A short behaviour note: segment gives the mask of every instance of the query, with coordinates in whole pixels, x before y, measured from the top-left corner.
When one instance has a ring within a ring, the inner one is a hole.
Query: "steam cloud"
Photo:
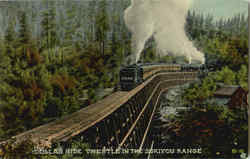
[[[124,16],[125,22],[128,28],[132,33],[132,47],[133,53],[131,56],[132,63],[138,62],[141,53],[144,47],[145,42],[152,36],[153,36],[157,44],[157,54],[162,55],[184,56],[188,59],[189,63],[196,61],[203,63],[205,62],[204,54],[198,51],[189,40],[185,32],[184,27],[186,20],[186,14],[193,0],[131,0],[131,5],[125,11]]]

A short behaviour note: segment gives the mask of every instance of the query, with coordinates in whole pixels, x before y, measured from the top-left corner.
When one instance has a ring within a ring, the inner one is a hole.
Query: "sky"
[[[200,12],[206,13],[210,13],[214,15],[216,19],[217,18],[223,17],[227,18],[232,16],[238,13],[248,13],[248,3],[243,0],[194,0],[194,2],[192,8]]]

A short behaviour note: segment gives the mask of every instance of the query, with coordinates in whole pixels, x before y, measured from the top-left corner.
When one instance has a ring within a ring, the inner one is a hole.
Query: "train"
[[[148,63],[142,64],[138,63],[140,64],[135,64],[124,67],[120,69],[120,89],[123,91],[128,91],[134,88],[145,81],[146,80],[154,74],[154,73],[163,71],[166,72],[192,72],[197,71],[202,72],[206,69],[205,65],[201,64],[187,64],[183,65],[177,64],[173,64],[153,63]]]

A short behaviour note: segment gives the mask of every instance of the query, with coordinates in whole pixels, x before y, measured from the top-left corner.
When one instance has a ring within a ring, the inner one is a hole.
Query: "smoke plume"
[[[136,63],[139,59],[145,43],[152,35],[157,43],[157,54],[161,55],[185,56],[190,63],[196,61],[202,63],[206,62],[205,61],[204,55],[196,49],[186,35],[184,28],[186,20],[186,15],[191,4],[193,0],[131,0],[131,4],[125,11],[124,16],[125,22],[128,28],[132,33],[132,47],[133,53],[130,58],[135,61],[131,63]]]

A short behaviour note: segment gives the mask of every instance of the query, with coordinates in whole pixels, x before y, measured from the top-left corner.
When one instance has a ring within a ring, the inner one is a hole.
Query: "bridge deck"
[[[33,129],[16,136],[17,139],[26,140],[24,139],[30,136],[35,140],[32,141],[35,141],[41,139],[47,139],[49,144],[51,139],[54,141],[59,140],[63,137],[67,136],[71,137],[76,135],[93,125],[107,116],[115,110],[118,109],[116,108],[128,99],[126,98],[121,98],[126,96],[129,93],[127,92],[118,91],[98,102],[69,115],[66,116],[60,119],[58,119],[52,122]],[[51,146],[50,145],[46,145],[46,143],[40,143],[47,146]]]
[[[49,123],[30,130],[20,134],[16,136],[17,142],[22,142],[28,138],[30,139],[39,146],[46,147],[50,147],[52,143],[59,141],[65,141],[70,138],[77,135],[92,126],[106,117],[112,113],[118,108],[125,103],[153,79],[158,75],[153,75],[152,77],[134,89],[128,92],[120,91],[114,93],[110,95],[96,103],[91,105],[76,112],[61,118]],[[179,74],[177,73],[168,73],[171,74]],[[3,144],[7,141],[5,141],[0,143]],[[167,72],[162,74],[168,74]]]

